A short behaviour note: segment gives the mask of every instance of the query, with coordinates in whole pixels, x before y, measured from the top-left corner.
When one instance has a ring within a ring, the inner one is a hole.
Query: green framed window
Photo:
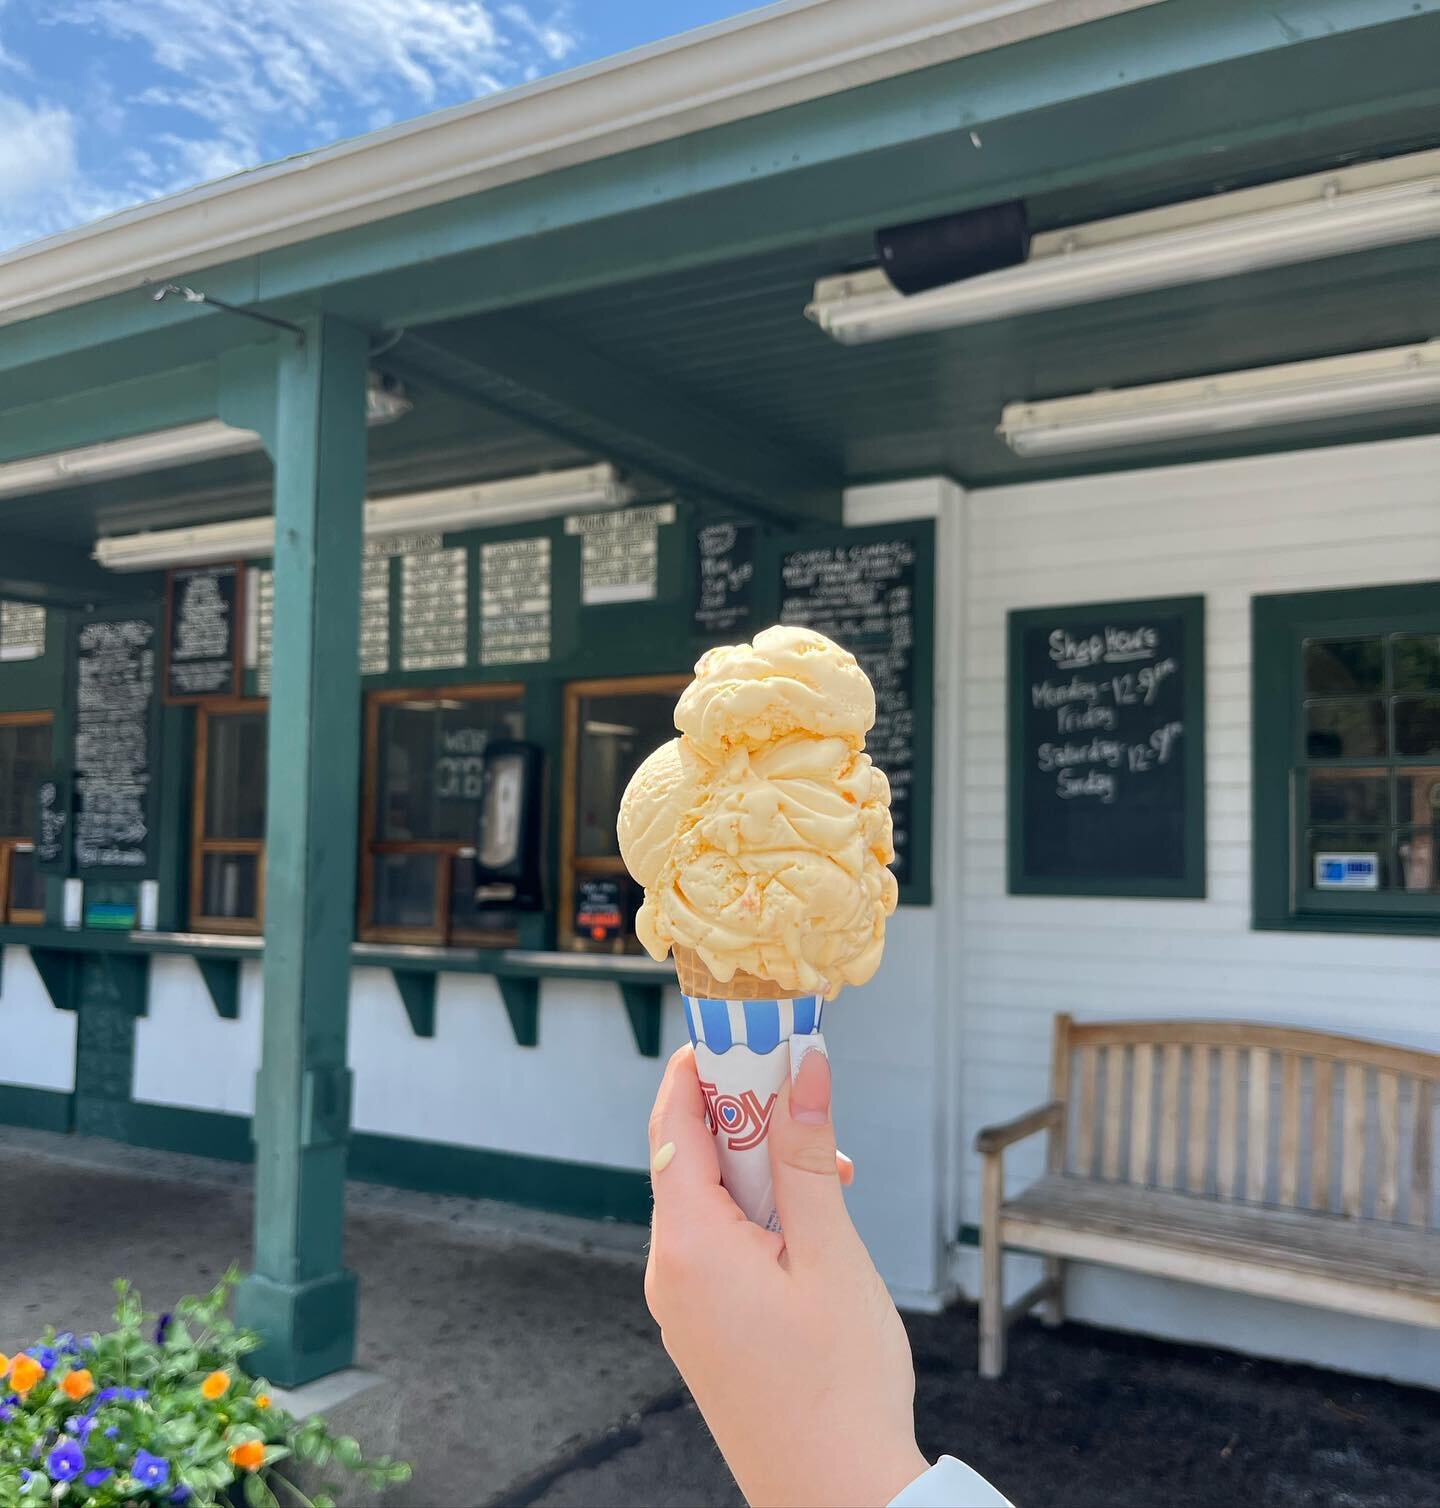
[[[1440,933],[1440,582],[1258,598],[1254,601],[1254,917],[1257,928]]]

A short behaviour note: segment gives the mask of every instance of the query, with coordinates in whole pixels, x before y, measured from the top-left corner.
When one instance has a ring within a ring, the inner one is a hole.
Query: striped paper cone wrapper
[[[818,1049],[825,1050],[820,1034],[824,997],[818,994],[791,996],[776,990],[763,999],[742,995],[720,998],[730,986],[709,980],[707,989],[716,993],[693,994],[694,977],[677,960],[688,1031],[694,1048],[708,1124],[716,1139],[722,1182],[748,1219],[767,1229],[779,1231],[767,1142],[771,1117],[780,1091],[790,1075],[792,1037],[813,1036]]]

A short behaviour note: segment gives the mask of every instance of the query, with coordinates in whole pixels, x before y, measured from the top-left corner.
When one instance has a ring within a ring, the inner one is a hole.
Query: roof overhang
[[[1156,4],[1165,0],[885,0],[787,0],[778,4],[620,56],[162,199],[0,256],[0,324],[12,323],[105,296],[541,175]]]

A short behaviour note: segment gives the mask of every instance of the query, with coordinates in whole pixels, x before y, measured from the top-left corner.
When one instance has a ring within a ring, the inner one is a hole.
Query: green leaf
[[[359,1470],[363,1464],[363,1453],[358,1443],[353,1437],[341,1436],[334,1440],[334,1455],[344,1466],[351,1470]]]
[[[248,1508],[279,1508],[273,1492],[263,1478],[257,1473],[251,1472],[245,1477],[244,1494]]]
[[[335,1500],[327,1495],[323,1494],[316,1494],[312,1499],[313,1508],[335,1508]]]

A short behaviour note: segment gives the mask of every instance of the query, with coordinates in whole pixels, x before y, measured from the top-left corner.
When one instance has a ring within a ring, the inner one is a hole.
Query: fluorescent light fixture
[[[252,430],[233,427],[218,420],[210,420],[13,462],[0,464],[0,497],[31,494],[93,481],[114,479],[237,454],[253,452],[261,448],[260,436]],[[373,371],[367,385],[367,424],[374,425],[392,422],[413,407],[401,386]]]
[[[628,502],[634,494],[609,463],[387,498],[365,504],[364,532],[367,538],[420,531],[446,531],[521,521],[562,513],[578,507],[610,507]],[[102,566],[119,571],[153,569],[172,565],[201,564],[274,554],[274,516],[267,515],[226,522],[98,539],[93,556]]]
[[[1428,151],[1215,196],[1034,236],[1026,263],[905,297],[896,291],[879,268],[819,280],[805,314],[841,343],[856,344],[974,324],[1440,236],[1440,151]]]
[[[998,431],[1018,456],[1040,458],[1366,414],[1395,411],[1440,404],[1440,339],[1420,344],[1035,403],[1009,403],[1003,410]]]

